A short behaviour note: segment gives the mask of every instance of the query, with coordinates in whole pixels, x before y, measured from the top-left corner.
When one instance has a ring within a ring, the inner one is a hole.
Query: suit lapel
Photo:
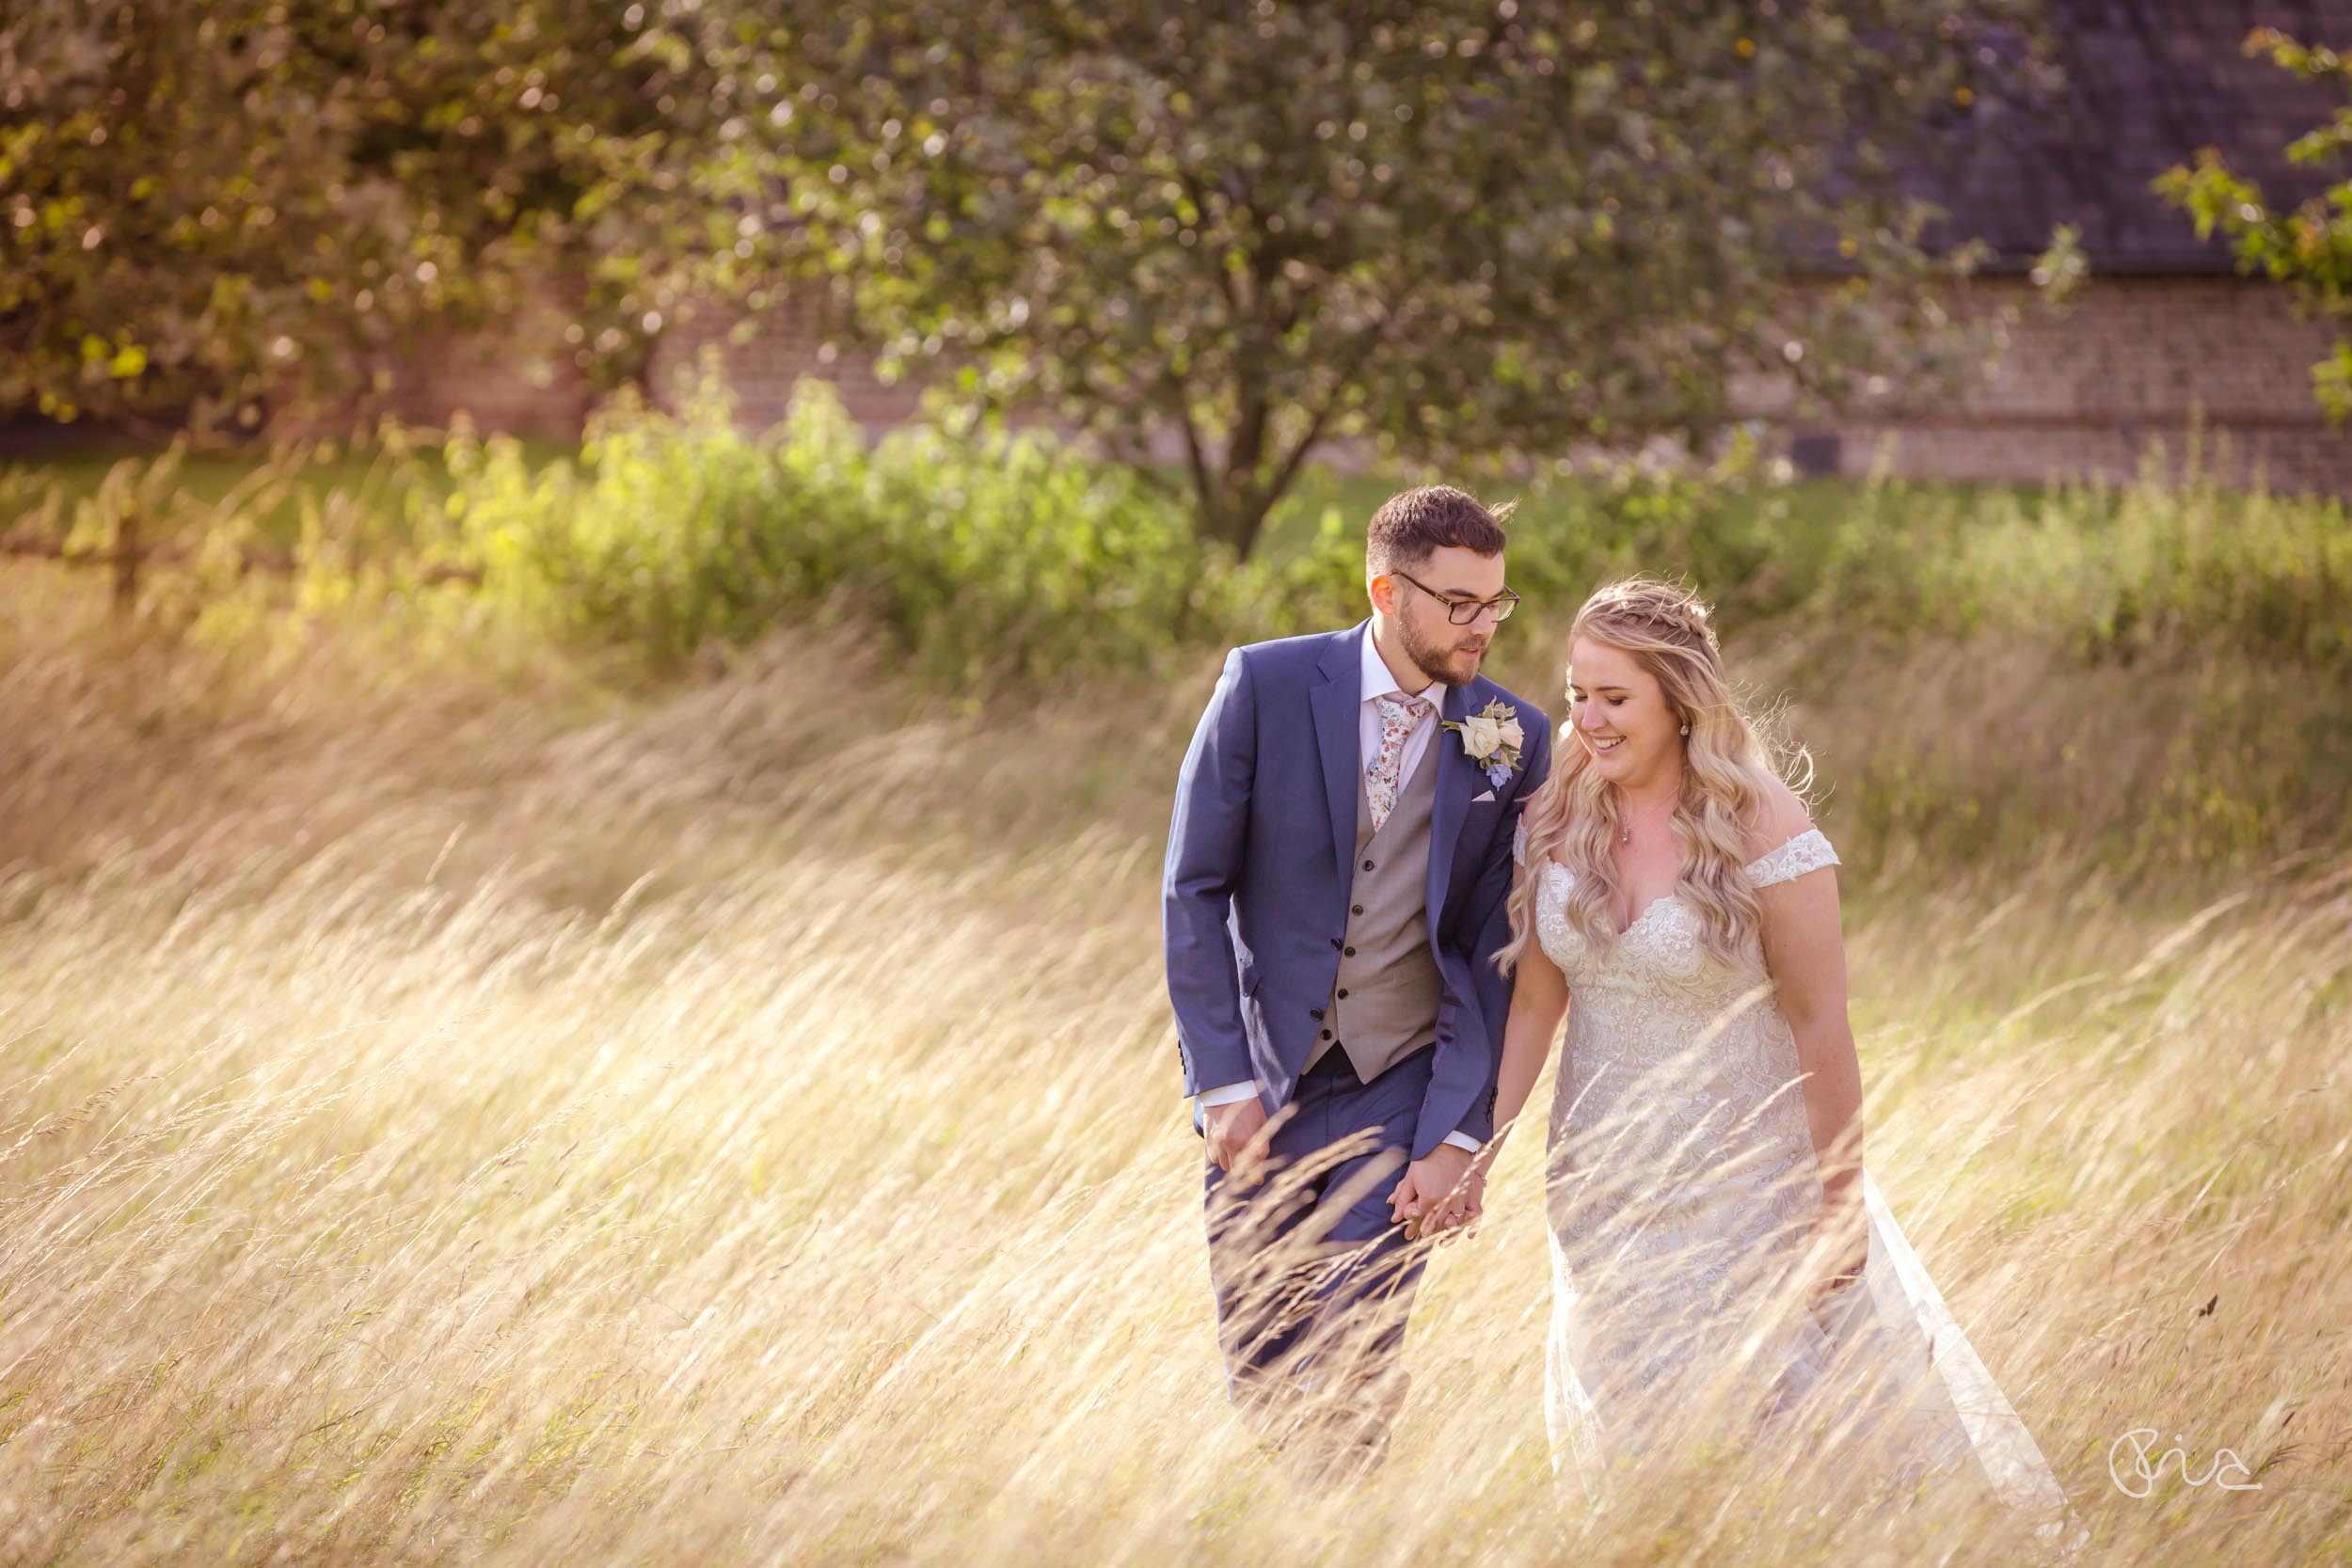
[[[1356,796],[1362,786],[1359,779],[1361,675],[1359,637],[1368,635],[1368,626],[1361,622],[1353,631],[1337,634],[1317,667],[1326,679],[1309,694],[1334,844],[1335,864],[1343,889],[1351,885],[1357,818]]]
[[[1484,777],[1463,749],[1457,733],[1440,729],[1430,740],[1436,754],[1432,759],[1439,768],[1436,779],[1425,899],[1433,946],[1451,875],[1456,843],[1471,795],[1471,784]],[[1446,689],[1441,718],[1457,722],[1470,715],[1472,684]]]

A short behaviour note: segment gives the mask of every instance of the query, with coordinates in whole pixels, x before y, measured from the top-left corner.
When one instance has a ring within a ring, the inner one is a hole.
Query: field
[[[1168,784],[1219,652],[1208,633],[1118,657],[934,659],[872,604],[839,598],[656,666],[483,597],[265,591],[205,613],[110,617],[100,574],[0,564],[0,1559],[11,1562],[1789,1563],[2029,1560],[2023,1526],[1931,1505],[1892,1520],[1812,1513],[1720,1455],[1590,1509],[1563,1506],[1548,1475],[1540,1398],[1548,1285],[1534,1138],[1510,1150],[1478,1238],[1439,1252],[1412,1324],[1414,1391],[1389,1467],[1345,1497],[1301,1497],[1224,1412],[1200,1231],[1198,1143],[1183,1115],[1158,953],[1156,887]],[[1821,492],[1784,546],[1853,606],[1757,581],[1725,587],[1730,656],[1817,757],[1821,824],[1847,855],[1848,929],[1874,1174],[1963,1325],[2051,1461],[2101,1563],[2352,1561],[2352,848],[2341,515],[2124,492],[2064,501]],[[2137,1499],[2110,1481],[2110,1448],[2146,1427],[2204,1474],[2226,1446],[2261,1490],[2163,1482]],[[1495,673],[1525,694],[1557,700],[1565,594],[1508,626]],[[1953,546],[1899,583],[1841,531],[1855,514],[1939,532]],[[2134,571],[2137,623],[2090,614]]]

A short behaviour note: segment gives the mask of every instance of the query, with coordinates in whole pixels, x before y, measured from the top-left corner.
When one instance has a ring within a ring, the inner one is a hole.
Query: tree
[[[792,186],[797,252],[843,283],[860,330],[897,370],[936,361],[966,401],[993,410],[1042,409],[1135,461],[1172,431],[1203,531],[1247,555],[1269,509],[1318,445],[1343,435],[1451,465],[1715,428],[1739,371],[1790,376],[1804,398],[1841,400],[1867,375],[1895,371],[1942,320],[1932,286],[1967,265],[1917,248],[1922,211],[1898,192],[1898,171],[1988,84],[2040,70],[2028,0],[1858,0],[1854,3],[1504,0],[899,0],[855,7],[808,5],[793,46],[804,74],[779,98],[779,147],[807,173]]]
[[[2302,311],[2340,325],[2352,321],[2352,182],[2339,182],[2288,211],[2268,204],[2258,183],[2233,171],[2217,149],[2204,149],[2191,166],[2177,166],[2158,178],[2154,186],[2170,203],[2191,214],[2201,240],[2219,230],[2229,240],[2243,274],[2260,269],[2272,278],[2291,285]],[[2352,62],[2329,48],[2305,46],[2274,28],[2257,28],[2245,40],[2246,54],[2267,54],[2278,66],[2308,80],[2331,82],[2352,93]],[[2315,398],[2338,427],[2352,414],[2352,341],[2339,336],[2328,357],[2311,367]],[[2332,119],[2287,146],[2287,158],[2297,165],[2325,165],[2352,148],[2352,104],[2337,109]]]
[[[0,31],[0,412],[253,424],[267,396],[349,388],[425,324],[497,323],[550,282],[564,289],[582,364],[627,358],[700,257],[737,237],[711,233],[710,170],[724,167],[723,20],[685,6],[673,23],[597,0],[506,0],[496,6],[405,0],[26,0]]]

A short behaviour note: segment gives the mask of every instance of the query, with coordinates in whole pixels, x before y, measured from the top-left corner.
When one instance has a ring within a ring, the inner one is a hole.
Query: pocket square
[[[1494,792],[1490,789],[1473,797],[1471,803],[1493,801],[1496,798]]]

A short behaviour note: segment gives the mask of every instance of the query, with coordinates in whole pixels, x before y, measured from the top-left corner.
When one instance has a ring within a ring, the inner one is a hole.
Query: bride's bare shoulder
[[[1774,778],[1771,780],[1760,801],[1743,829],[1744,851],[1748,862],[1754,863],[1813,827],[1810,813],[1803,798],[1784,781]]]

